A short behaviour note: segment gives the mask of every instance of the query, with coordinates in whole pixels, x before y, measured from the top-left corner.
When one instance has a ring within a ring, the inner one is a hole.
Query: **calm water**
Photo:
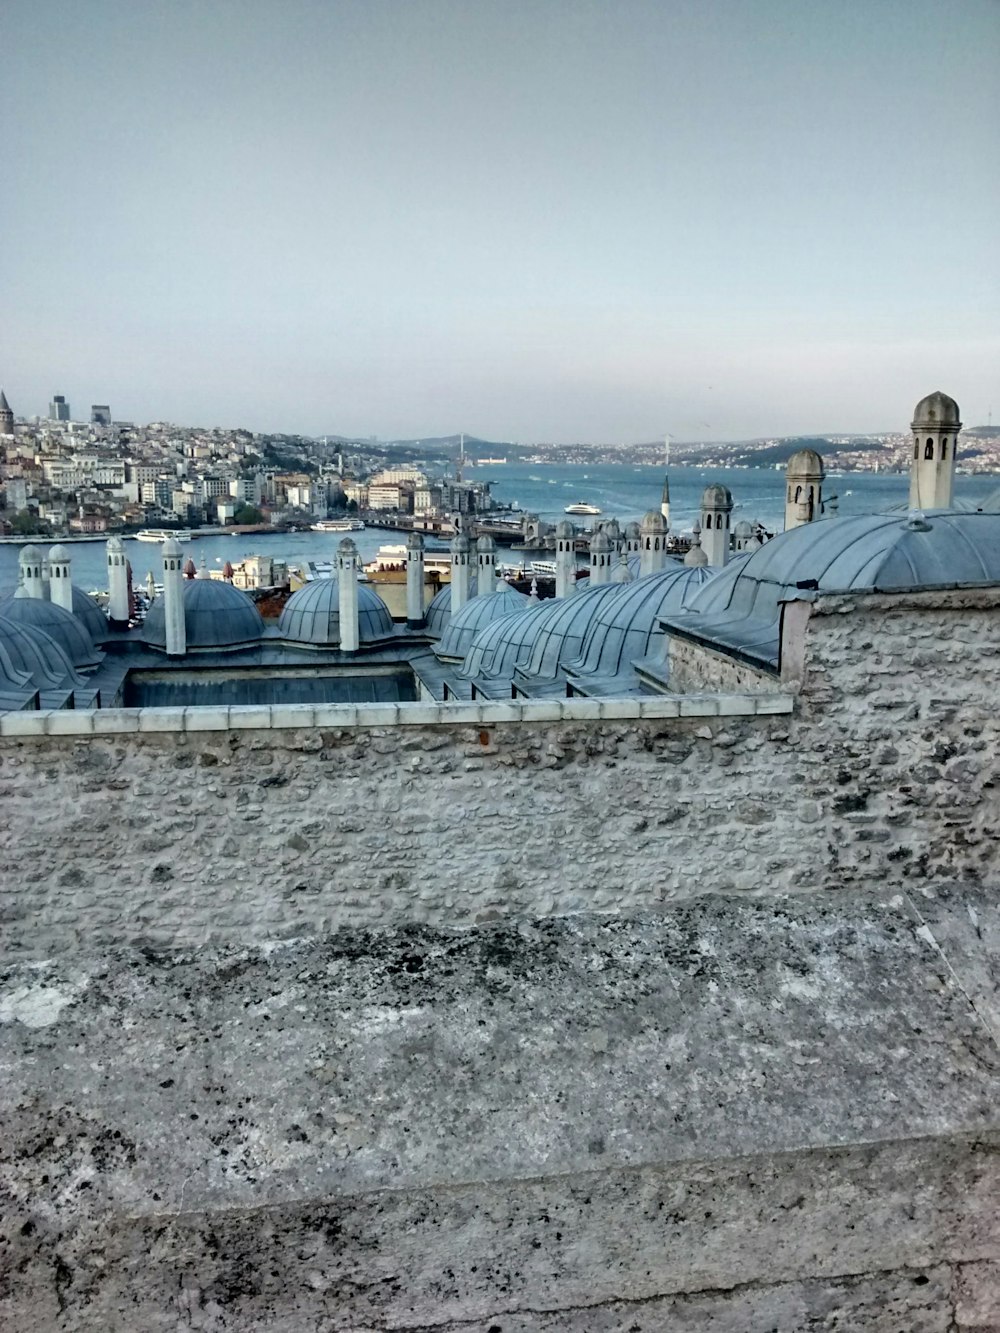
[[[663,473],[660,467],[619,464],[554,466],[516,464],[471,470],[468,476],[492,482],[493,494],[500,503],[513,504],[553,522],[563,517],[566,505],[582,501],[599,506],[603,517],[616,517],[624,523],[659,507]],[[759,520],[772,531],[780,531],[783,521],[784,477],[783,470],[671,468],[671,525],[676,529],[688,529],[697,515],[701,492],[711,482],[721,482],[730,488],[737,506],[733,519]],[[301,559],[332,559],[341,536],[311,533],[209,537],[193,541],[185,548],[199,565],[203,557],[210,567],[218,568],[227,560],[235,563],[251,553]],[[828,477],[823,494],[838,494],[840,514],[873,513],[906,502],[909,482],[906,474],[853,474]],[[74,582],[88,590],[107,588],[105,553],[103,542],[71,544]],[[128,540],[126,547],[136,583],[143,582],[149,569],[160,582],[159,546]],[[1000,478],[989,476],[958,476],[955,483],[956,497],[979,501],[997,491]],[[373,558],[381,544],[406,540],[402,535],[377,529],[352,534],[364,560]],[[0,545],[0,590],[16,587],[18,547],[10,543]]]

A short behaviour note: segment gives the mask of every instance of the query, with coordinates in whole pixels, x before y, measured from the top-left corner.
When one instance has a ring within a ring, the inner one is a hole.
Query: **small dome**
[[[721,484],[712,484],[705,489],[702,496],[701,505],[703,509],[716,509],[731,510],[733,506],[732,494],[727,487]]]
[[[664,533],[666,529],[665,521],[661,513],[657,511],[648,511],[644,516],[642,520],[640,530],[642,534],[656,535]]]
[[[631,541],[638,540],[641,534],[640,525],[635,521],[630,521],[625,528],[625,535],[626,539]]]
[[[56,640],[42,629],[0,615],[0,682],[7,676],[34,689],[44,690],[60,688],[65,689],[84,684],[69,658]]]
[[[926,427],[938,428],[947,427],[957,430],[961,428],[960,408],[954,399],[940,391],[936,391],[921,400],[914,410],[912,428],[919,429]]]
[[[492,621],[528,609],[529,598],[518,592],[508,583],[502,581],[497,584],[495,593],[471,598],[451,620],[434,651],[439,657],[459,661],[465,657],[477,633]]]
[[[621,535],[621,530],[619,522],[616,518],[611,518],[602,528],[610,541],[616,541]]]
[[[109,553],[114,553],[119,554],[124,553],[124,545],[122,539],[117,536],[112,536],[107,540],[106,549]]]
[[[557,540],[572,540],[575,536],[575,529],[573,524],[564,518],[556,524],[555,531],[555,536]]]
[[[749,539],[753,534],[753,528],[750,522],[744,519],[739,521],[734,525],[733,532],[734,538],[739,539]]]
[[[58,544],[50,548],[48,558],[50,563],[62,563],[71,561],[72,558],[71,553],[66,545]]]
[[[89,632],[75,615],[56,604],[43,599],[13,597],[0,606],[0,615],[18,624],[42,630],[53,639],[73,665],[78,668],[98,665],[104,654],[97,650]]]
[[[197,569],[192,557],[189,556],[183,567],[183,574],[186,579],[194,580],[197,576]]]
[[[786,477],[793,477],[810,478],[822,480],[824,476],[824,468],[821,456],[812,449],[802,449],[793,454],[789,459],[786,465]]]
[[[264,634],[264,624],[252,600],[244,593],[225,581],[195,578],[183,582],[181,586],[184,605],[186,644],[188,650],[223,649],[255,642]],[[142,637],[149,645],[163,648],[166,644],[165,613],[167,597],[163,596],[156,599],[146,615]]]
[[[161,555],[164,557],[178,557],[182,554],[179,542],[171,535],[165,538],[161,548]]]
[[[316,646],[336,647],[340,642],[339,621],[339,581],[335,578],[313,580],[297,591],[286,604],[279,622],[279,635],[288,641]],[[392,618],[385,604],[368,584],[358,583],[359,643],[372,643],[391,637],[394,632]]]
[[[696,568],[708,565],[708,558],[706,553],[699,544],[695,544],[689,549],[684,558],[684,566],[688,568]]]
[[[446,583],[434,596],[425,613],[426,629],[428,633],[436,637],[442,637],[450,621],[451,613],[451,595],[452,583]],[[469,580],[469,597],[473,598],[476,594],[477,582],[476,576],[472,575]]]
[[[451,544],[451,551],[456,554],[467,553],[471,550],[471,545],[468,536],[464,531],[460,531],[454,537]]]
[[[476,545],[477,552],[482,553],[494,553],[496,549],[496,544],[494,538],[485,534],[479,538]]]
[[[611,545],[608,535],[604,530],[600,530],[592,539],[590,545],[590,552],[607,553],[610,551]]]
[[[39,562],[43,559],[43,554],[40,548],[33,544],[29,544],[21,548],[18,559],[20,565]]]

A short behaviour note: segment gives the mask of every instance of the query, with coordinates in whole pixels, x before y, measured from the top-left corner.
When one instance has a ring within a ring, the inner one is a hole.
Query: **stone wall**
[[[334,727],[337,705],[314,727],[24,737],[0,739],[0,798],[4,803],[2,910],[4,950],[13,956],[46,956],[90,942],[176,945],[286,937],[317,930],[400,922],[467,925],[503,917],[661,909],[665,903],[707,890],[750,892],[829,890],[857,884],[984,878],[1000,871],[996,785],[1000,775],[1000,614],[978,594],[819,600],[807,625],[808,675],[794,714],[717,714],[724,700],[682,699],[687,716],[572,721],[573,708],[594,710],[592,701],[561,701],[563,721]],[[506,717],[506,705],[489,705],[478,716]]]

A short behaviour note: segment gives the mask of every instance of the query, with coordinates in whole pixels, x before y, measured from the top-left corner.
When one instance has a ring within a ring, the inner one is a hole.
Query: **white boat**
[[[599,507],[583,502],[579,502],[567,506],[564,511],[566,514],[594,516],[600,515],[602,511]]]
[[[530,561],[530,572],[533,576],[548,578],[555,578],[557,573],[556,561],[534,560]]]
[[[321,520],[311,525],[311,531],[330,533],[362,531],[365,527],[364,522],[358,519],[345,518],[341,519]]]
[[[190,542],[192,538],[191,530],[171,529],[141,529],[135,536],[138,541],[154,543],[162,543],[170,537],[179,542]]]

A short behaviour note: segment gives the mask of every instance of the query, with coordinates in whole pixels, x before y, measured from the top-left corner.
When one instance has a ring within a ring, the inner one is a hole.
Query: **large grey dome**
[[[663,636],[659,619],[669,611],[683,611],[702,586],[720,571],[707,567],[686,567],[675,564],[622,589],[618,597],[602,600],[588,628],[579,658],[567,663],[567,669],[577,675],[615,675],[629,668],[630,663],[648,655],[656,639]]]
[[[54,638],[43,630],[28,624],[22,624],[4,615],[0,615],[0,677],[39,690],[74,687],[86,683],[76,671],[70,659]]]
[[[691,602],[690,611],[664,616],[666,626],[679,628],[774,667],[778,665],[780,603],[800,595],[803,586],[827,593],[851,591],[902,591],[920,588],[1000,584],[1000,514],[931,511],[925,516],[903,521],[898,516],[874,515],[818,520],[783,533],[720,572]]]
[[[530,604],[528,597],[518,592],[506,582],[499,581],[494,593],[472,598],[451,620],[439,643],[434,650],[439,657],[455,661],[464,659],[477,633],[492,621],[526,610]]]
[[[264,623],[252,600],[244,593],[225,581],[209,579],[185,580],[181,584],[184,606],[186,645],[188,650],[221,649],[257,642],[264,634]],[[163,648],[166,643],[165,620],[166,595],[155,600],[146,617],[142,638],[150,645]]]
[[[438,637],[443,635],[449,624],[451,615],[451,583],[447,583],[435,594],[426,611],[426,627],[429,634]],[[470,599],[476,595],[477,579],[473,573],[469,581],[469,593]]]
[[[15,596],[0,604],[0,616],[22,625],[42,630],[52,638],[73,665],[78,668],[97,666],[105,656],[95,646],[90,634],[77,617],[56,604],[41,598]]]
[[[295,593],[286,604],[279,622],[279,634],[288,641],[319,646],[336,646],[340,640],[339,617],[339,584],[336,578],[313,580]],[[391,615],[381,598],[366,584],[358,583],[359,643],[371,643],[390,637],[394,631]]]

